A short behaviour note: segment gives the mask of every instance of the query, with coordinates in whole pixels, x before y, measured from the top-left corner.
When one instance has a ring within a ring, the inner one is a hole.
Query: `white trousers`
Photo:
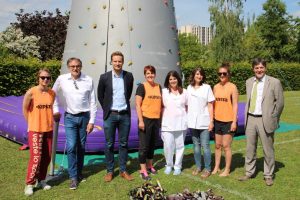
[[[161,134],[161,137],[163,141],[164,145],[164,153],[166,161],[166,166],[169,167],[174,167],[174,169],[181,169],[182,167],[182,163],[184,152],[184,142],[186,134],[186,130],[182,130],[184,131],[175,131],[167,132],[163,131]],[[175,152],[175,166],[173,160],[174,154]]]

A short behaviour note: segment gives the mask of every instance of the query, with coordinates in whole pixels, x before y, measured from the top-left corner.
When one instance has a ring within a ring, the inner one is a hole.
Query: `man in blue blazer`
[[[111,63],[113,67],[113,70],[105,73],[100,76],[98,87],[98,99],[102,107],[103,111],[104,129],[106,144],[105,154],[107,166],[107,173],[104,178],[105,182],[109,182],[113,179],[114,165],[114,145],[115,141],[116,129],[118,129],[119,143],[119,154],[120,176],[128,181],[133,180],[133,178],[126,170],[126,165],[128,154],[128,138],[130,130],[131,122],[131,118],[130,99],[132,92],[134,79],[132,73],[126,71],[122,69],[124,61],[124,57],[122,53],[118,51],[111,53]]]
[[[255,76],[250,78],[246,82],[247,101],[245,111],[245,122],[247,142],[247,147],[245,161],[245,167],[246,171],[245,176],[239,178],[240,181],[246,181],[255,176],[256,166],[256,157],[257,141],[259,136],[262,143],[264,154],[264,178],[267,186],[272,186],[275,166],[274,145],[274,132],[279,126],[280,117],[284,107],[283,89],[279,79],[266,75],[267,68],[266,61],[260,58],[257,58],[253,60],[252,66]]]

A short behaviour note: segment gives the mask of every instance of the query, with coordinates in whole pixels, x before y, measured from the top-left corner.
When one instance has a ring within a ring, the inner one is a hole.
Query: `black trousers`
[[[139,160],[140,164],[145,164],[147,159],[153,159],[155,147],[155,142],[157,138],[159,132],[160,124],[160,119],[152,119],[144,117],[143,118],[145,126],[144,131],[140,130],[139,131]]]

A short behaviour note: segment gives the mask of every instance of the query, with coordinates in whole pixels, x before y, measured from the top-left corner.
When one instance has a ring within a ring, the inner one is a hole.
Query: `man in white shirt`
[[[239,178],[240,181],[246,181],[255,176],[256,164],[256,158],[257,140],[260,136],[264,152],[264,177],[266,185],[269,186],[273,185],[273,179],[275,166],[274,145],[274,132],[279,126],[279,119],[284,107],[284,101],[282,85],[279,80],[273,77],[266,75],[266,61],[260,58],[257,58],[253,60],[252,66],[255,76],[250,78],[246,82],[247,101],[245,109],[245,122],[247,141],[247,147],[245,161],[245,167],[246,171],[245,176]]]
[[[82,176],[82,172],[85,150],[86,136],[93,131],[97,108],[94,86],[92,78],[86,75],[81,72],[82,66],[81,60],[77,58],[71,58],[66,62],[70,73],[64,74],[59,76],[54,84],[53,88],[60,100],[63,100],[64,114],[64,122],[67,146],[68,168],[69,178],[71,179],[70,188],[71,190],[77,189],[78,183],[85,180]],[[59,120],[60,116],[58,104],[59,104],[57,98],[54,103],[54,116],[55,120]]]

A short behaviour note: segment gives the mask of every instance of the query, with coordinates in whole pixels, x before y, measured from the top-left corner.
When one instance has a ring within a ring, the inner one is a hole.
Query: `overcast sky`
[[[71,0],[0,0],[0,31],[3,31],[11,22],[15,22],[16,18],[14,14],[22,8],[27,12],[32,12],[36,10],[40,11],[45,10],[49,11],[53,11],[58,7],[62,12],[70,10],[71,6]],[[207,0],[174,0],[176,13],[177,22],[178,26],[192,24],[204,26],[210,26],[208,7],[209,5]],[[244,5],[244,14],[251,17],[254,12],[256,16],[262,13],[262,4],[267,0],[248,0]],[[288,13],[291,15],[300,17],[300,7],[298,3],[300,0],[283,0],[286,4]]]

